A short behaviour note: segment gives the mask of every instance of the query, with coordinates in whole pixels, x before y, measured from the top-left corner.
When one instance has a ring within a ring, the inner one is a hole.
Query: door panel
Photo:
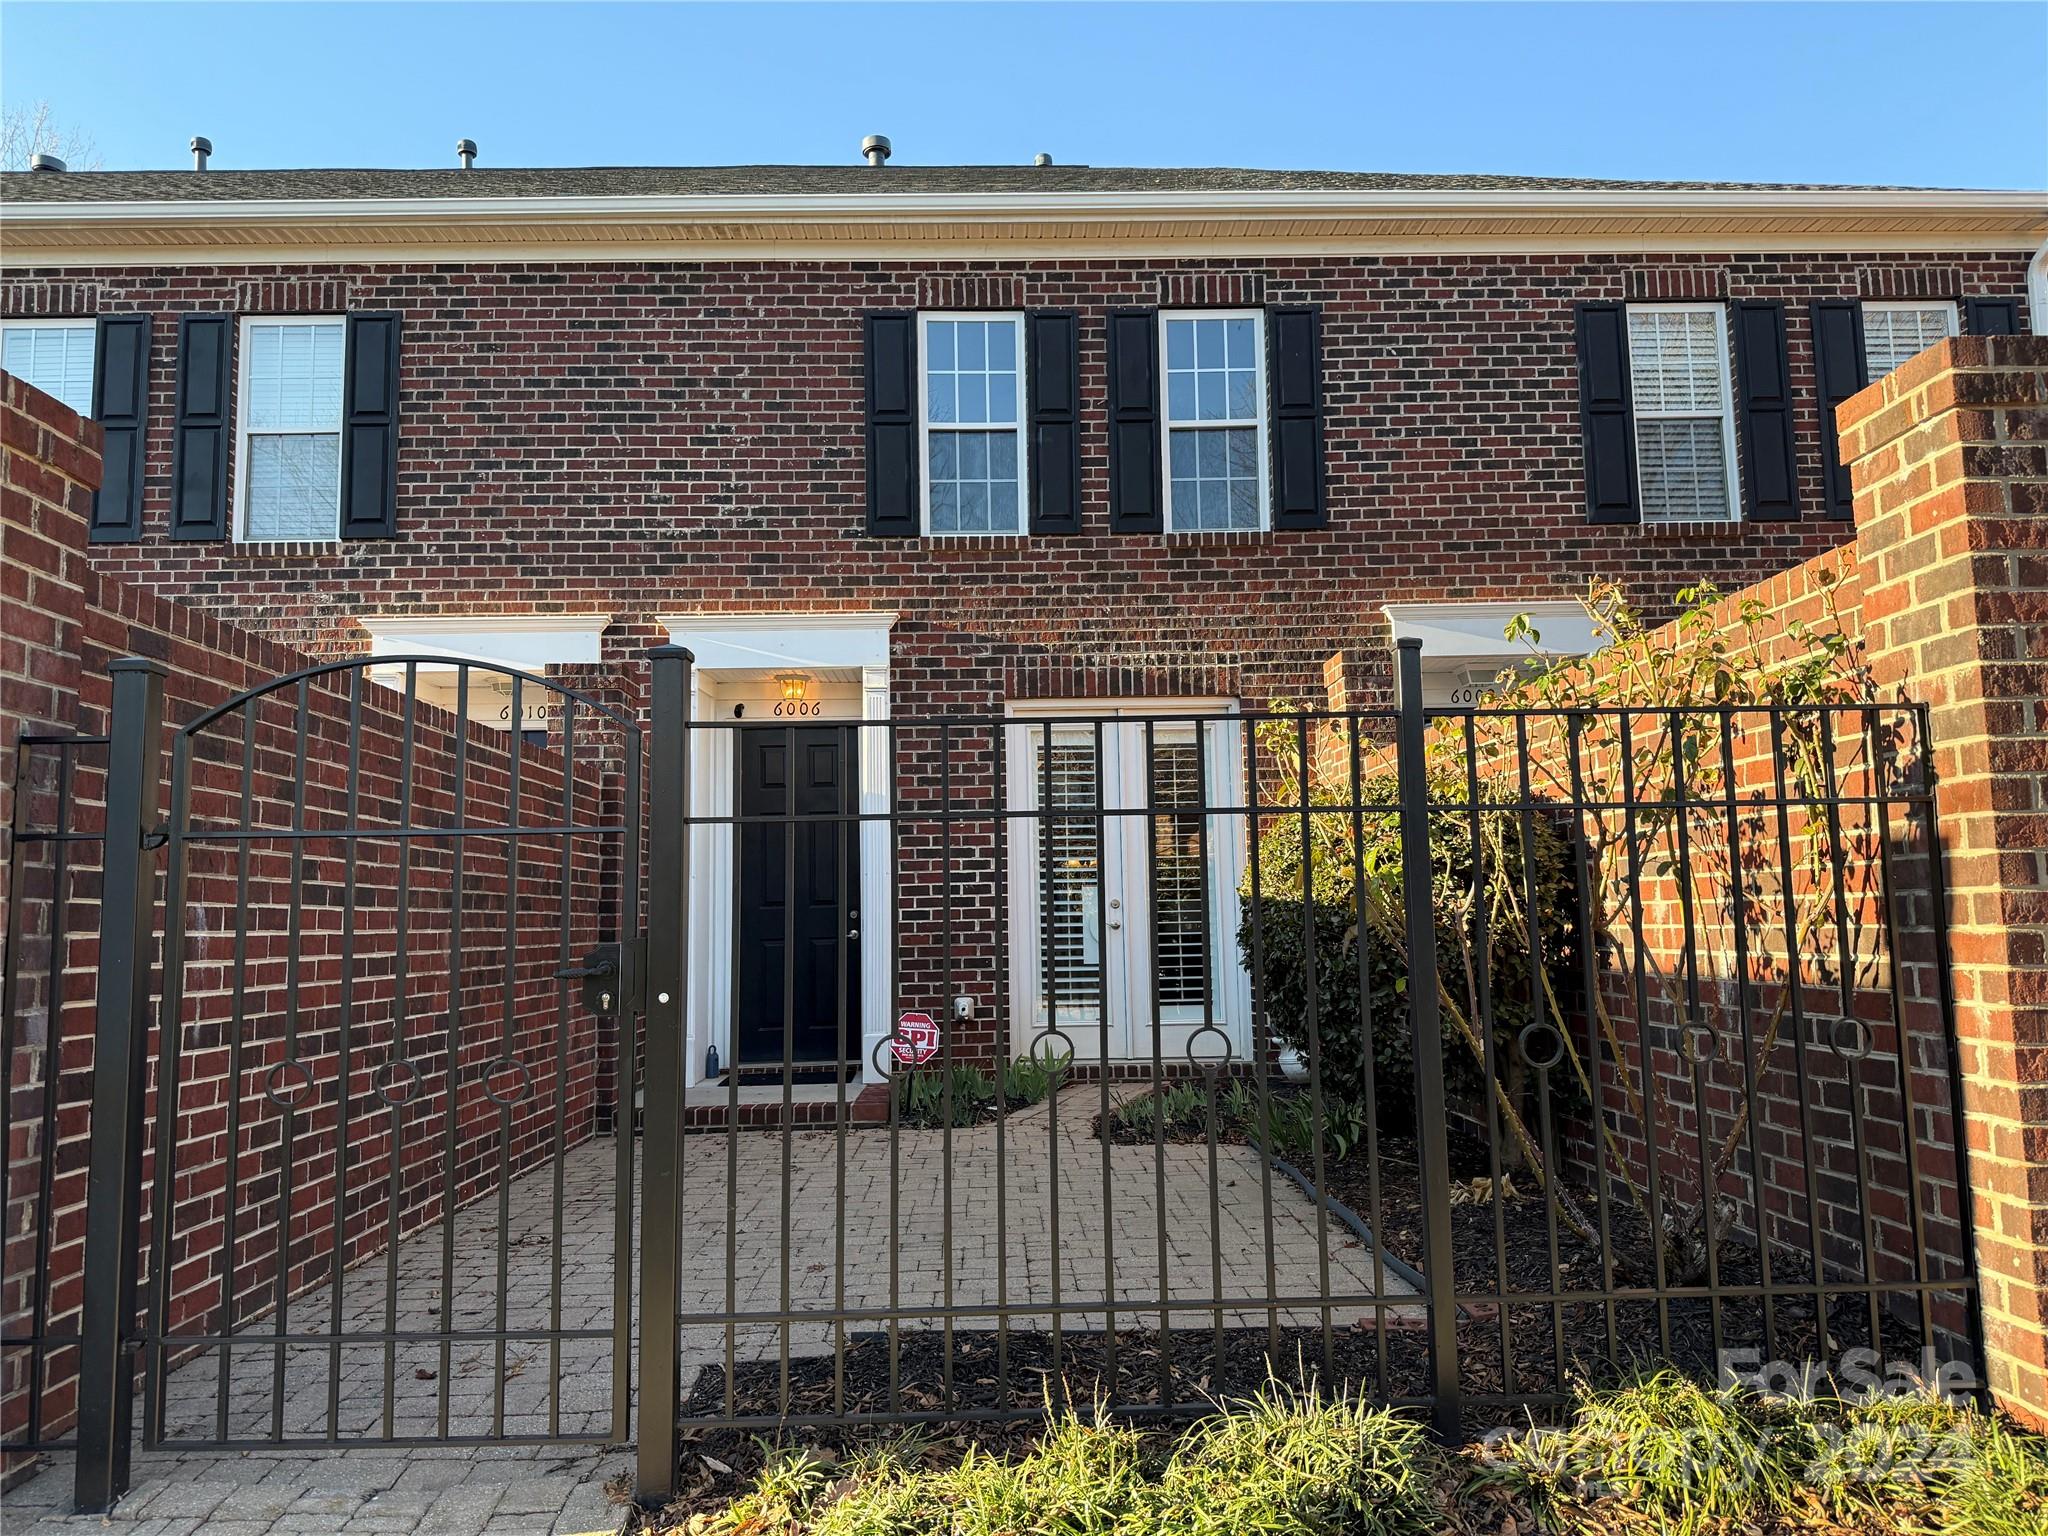
[[[791,1028],[790,1058],[803,1064],[853,1059],[859,1038],[858,895],[858,831],[845,817],[857,811],[857,732],[841,726],[765,726],[737,731],[740,830],[737,869],[738,953],[735,1034],[740,1064],[778,1063],[784,1059],[784,1028]],[[793,792],[795,822],[757,822],[750,818],[790,815]],[[792,1007],[785,1008],[785,974],[793,978]],[[797,774],[793,789],[787,772],[793,759]],[[791,873],[795,876],[793,909],[789,899]],[[793,938],[793,966],[784,965]],[[841,987],[842,935],[845,972]],[[842,997],[845,1035],[840,1034]]]
[[[1249,1048],[1249,995],[1236,949],[1237,880],[1242,869],[1243,817],[1209,809],[1239,801],[1230,789],[1242,730],[1231,717],[1146,719],[1135,711],[1123,717],[1072,724],[1016,722],[1007,728],[1012,809],[1055,812],[1012,821],[1011,909],[1017,1050],[1055,1019],[1081,1059],[1151,1060],[1156,1022],[1161,1058],[1182,1059],[1190,1037],[1209,1022],[1223,1026],[1239,1053]]]

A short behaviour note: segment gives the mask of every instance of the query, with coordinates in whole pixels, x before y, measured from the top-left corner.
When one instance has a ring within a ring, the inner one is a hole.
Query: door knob
[[[850,928],[846,936],[848,940],[857,940],[859,936],[859,932],[857,928]]]
[[[1120,929],[1122,925],[1120,919],[1111,919],[1108,923],[1108,927],[1113,930]]]

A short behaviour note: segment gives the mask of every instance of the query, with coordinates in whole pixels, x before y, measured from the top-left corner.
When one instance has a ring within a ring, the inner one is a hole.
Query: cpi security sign
[[[935,1055],[939,1047],[939,1033],[937,1024],[931,1015],[922,1011],[905,1011],[900,1016],[891,1047],[895,1060],[903,1065],[923,1065]]]

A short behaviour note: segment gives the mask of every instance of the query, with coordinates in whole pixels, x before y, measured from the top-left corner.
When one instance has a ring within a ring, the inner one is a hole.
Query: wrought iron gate
[[[161,843],[166,874],[160,1036],[150,1049],[140,965],[127,1030],[108,1017],[128,994],[104,969],[86,1314],[113,1312],[142,1348],[143,1444],[178,1447],[628,1440],[630,1436],[635,1049],[640,891],[642,733],[638,723],[580,692],[484,663],[397,657],[334,663],[286,676],[200,714],[172,736],[169,815],[160,832],[146,803],[113,793],[109,826],[138,828],[136,856]],[[117,674],[112,753],[115,780],[155,749],[162,685],[151,667],[130,662]],[[119,1494],[127,1392],[117,1379],[107,1422],[87,1413],[81,1433],[81,1502]],[[147,1211],[147,1303],[135,1328],[135,1235],[146,1227],[138,1180],[148,1061],[153,1057],[158,1126]],[[117,836],[107,864],[108,914],[146,932],[152,892]],[[507,729],[472,724],[471,695],[487,679],[510,688]],[[440,704],[422,698],[422,669],[435,671]],[[125,1379],[127,1353],[99,1368]]]

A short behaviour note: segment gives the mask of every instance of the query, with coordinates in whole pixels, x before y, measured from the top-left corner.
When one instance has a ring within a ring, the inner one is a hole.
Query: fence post
[[[1399,716],[1397,759],[1409,984],[1407,988],[1417,1094],[1419,1168],[1425,1211],[1425,1276],[1428,1286],[1433,1428],[1439,1438],[1452,1442],[1462,1437],[1455,1270],[1449,1197],[1448,1146],[1436,940],[1433,905],[1429,791],[1419,638],[1399,640],[1397,673]]]
[[[636,1498],[644,1506],[664,1505],[675,1494],[680,1370],[678,1329],[688,891],[690,731],[694,657],[685,647],[666,645],[651,649],[651,707],[644,1125],[642,1136],[642,1231],[640,1261],[640,1336]]]
[[[156,828],[160,805],[164,666],[133,656],[110,663],[112,695],[96,1001],[94,1070],[82,1300],[75,1508],[78,1513],[105,1513],[129,1486],[135,1354],[129,1346],[136,1320],[154,883],[147,841]]]

